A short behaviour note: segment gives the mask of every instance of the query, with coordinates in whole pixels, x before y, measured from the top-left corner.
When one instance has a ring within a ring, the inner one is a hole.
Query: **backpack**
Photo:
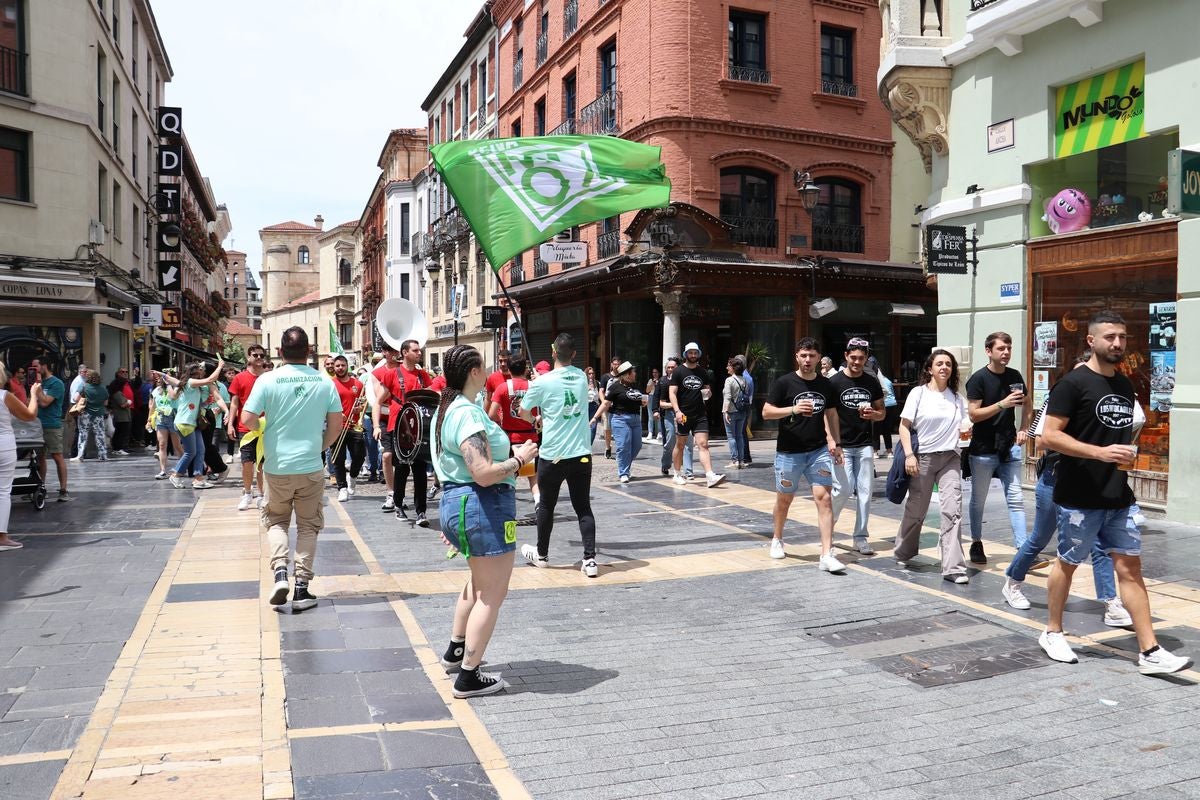
[[[750,406],[751,400],[748,394],[748,388],[746,382],[733,378],[739,384],[739,391],[736,396],[732,398],[732,404],[734,409],[738,412],[745,412]]]

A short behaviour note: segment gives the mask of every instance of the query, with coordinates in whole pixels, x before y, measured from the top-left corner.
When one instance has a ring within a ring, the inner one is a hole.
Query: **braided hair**
[[[468,345],[458,345],[451,348],[443,354],[442,364],[447,385],[441,392],[437,414],[438,418],[435,433],[435,447],[437,453],[442,451],[441,434],[446,412],[451,403],[462,394],[466,379],[472,370],[483,366],[482,356],[476,348]]]

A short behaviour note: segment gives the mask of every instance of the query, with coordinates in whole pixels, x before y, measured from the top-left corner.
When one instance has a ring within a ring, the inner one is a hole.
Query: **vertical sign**
[[[966,228],[962,226],[937,226],[931,225],[926,228],[926,251],[928,272],[938,274],[967,274],[967,245]]]

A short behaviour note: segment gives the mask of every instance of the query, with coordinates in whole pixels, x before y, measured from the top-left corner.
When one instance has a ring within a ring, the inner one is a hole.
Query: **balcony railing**
[[[27,53],[5,47],[0,47],[0,91],[21,95],[27,95],[26,73]]]
[[[565,120],[557,127],[550,131],[548,135],[570,135],[576,133],[576,119],[570,118]]]
[[[523,60],[515,60],[513,68],[513,88],[515,89],[520,87],[523,82]]]
[[[578,25],[578,0],[568,0],[564,5],[564,31],[563,36],[564,40],[573,34]]]
[[[534,259],[533,276],[536,278],[548,275],[549,269],[548,264],[541,259],[540,256],[535,255]]]
[[[612,231],[612,232],[600,234],[597,239],[598,258],[603,259],[617,256],[620,252],[620,231]]]
[[[515,259],[510,263],[509,272],[509,285],[517,285],[524,282],[524,273],[522,261]]]
[[[978,10],[997,1],[998,0],[970,0],[970,6],[969,11],[973,12]]]
[[[778,224],[776,218],[722,215],[721,219],[734,227],[731,238],[735,242],[741,242],[753,247],[770,248],[778,248]]]
[[[771,75],[769,70],[746,66],[729,64],[728,69],[728,76],[730,80],[736,81],[766,84],[770,83]]]
[[[822,79],[821,88],[822,93],[852,98],[858,97],[858,88],[856,84],[836,80]]]
[[[548,31],[544,31],[536,38],[536,66],[540,67],[547,60],[548,52]]]
[[[480,103],[478,107],[477,114],[476,128],[479,129],[485,126],[487,118],[487,105],[486,100]]]
[[[860,225],[847,225],[814,223],[812,228],[813,236],[812,246],[814,250],[837,252],[860,253],[864,252],[864,227]]]
[[[577,119],[576,132],[582,135],[618,135],[620,131],[618,115],[620,106],[620,93],[615,89],[610,89],[582,109]]]

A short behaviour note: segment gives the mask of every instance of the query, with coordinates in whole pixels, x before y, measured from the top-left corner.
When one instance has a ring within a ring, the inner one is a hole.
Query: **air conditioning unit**
[[[816,301],[810,305],[809,311],[811,319],[819,319],[832,313],[837,310],[838,306],[837,302],[833,297],[828,297]]]
[[[106,229],[102,222],[95,220],[90,220],[89,225],[89,236],[88,240],[90,244],[99,245],[104,245],[106,242]]]

